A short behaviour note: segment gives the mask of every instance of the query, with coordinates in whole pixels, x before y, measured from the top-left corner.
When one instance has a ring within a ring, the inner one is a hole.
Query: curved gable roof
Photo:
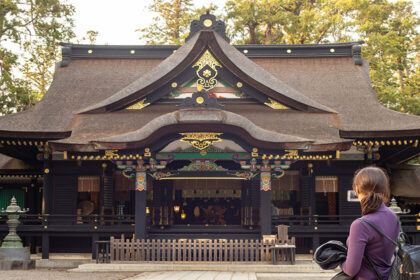
[[[84,109],[80,113],[98,113],[118,110],[126,107],[134,103],[160,89],[172,81],[181,73],[185,71],[191,71],[191,66],[207,48],[211,50],[218,61],[240,80],[245,81],[251,86],[270,97],[288,106],[302,111],[335,113],[335,111],[307,97],[295,89],[289,86],[249,59],[226,41],[219,35],[213,31],[209,30],[202,30],[192,38],[183,46],[149,72],[108,98],[94,105]]]

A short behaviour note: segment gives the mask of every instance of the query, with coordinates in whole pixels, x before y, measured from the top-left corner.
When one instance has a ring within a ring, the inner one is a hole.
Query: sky
[[[66,2],[74,5],[76,10],[75,17],[75,31],[77,39],[86,36],[86,31],[93,30],[99,32],[97,39],[96,44],[132,45],[145,44],[139,38],[139,33],[134,30],[145,27],[151,23],[154,15],[147,8],[152,1],[150,0],[121,0],[117,1],[113,0],[69,0]],[[212,3],[216,4],[219,8],[224,6],[225,0],[202,1],[193,0],[196,7],[206,6]]]

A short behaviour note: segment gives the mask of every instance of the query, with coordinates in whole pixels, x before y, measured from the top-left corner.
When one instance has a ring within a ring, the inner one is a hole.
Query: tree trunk
[[[398,72],[397,71],[398,76],[398,80],[401,93],[403,92],[404,88],[404,75],[403,71],[402,62],[400,57],[398,57],[396,61],[397,62]]]
[[[272,43],[272,25],[268,23],[267,22],[266,27],[264,33],[265,44],[269,44]]]
[[[255,44],[257,43],[256,38],[256,27],[257,25],[255,23],[248,25],[249,29],[249,36],[250,44]]]

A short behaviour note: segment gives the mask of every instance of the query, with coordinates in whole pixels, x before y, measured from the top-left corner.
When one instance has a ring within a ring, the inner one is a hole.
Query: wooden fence
[[[130,261],[151,262],[247,262],[267,262],[271,261],[271,255],[269,247],[281,243],[267,242],[260,240],[244,239],[246,240],[210,240],[190,239],[168,240],[161,240],[157,239],[147,240],[120,239],[111,238],[110,243],[110,258],[111,262],[126,262]]]

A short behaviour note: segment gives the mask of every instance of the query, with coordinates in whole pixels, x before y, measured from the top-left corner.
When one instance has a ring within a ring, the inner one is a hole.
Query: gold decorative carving
[[[105,156],[109,158],[115,158],[119,156],[118,153],[117,155],[118,150],[106,150],[105,152]]]
[[[299,150],[286,150],[284,151],[288,153],[286,154],[284,154],[284,156],[289,157],[297,157],[299,156],[298,151]]]
[[[201,104],[204,103],[204,98],[200,96],[196,98],[196,102],[197,104]]]
[[[221,64],[213,57],[209,50],[206,50],[203,54],[198,60],[192,67],[193,68],[198,67],[196,73],[199,78],[197,81],[197,85],[202,85],[205,90],[209,90],[215,87],[217,83],[217,78],[218,72],[216,67],[222,68]]]
[[[219,137],[224,133],[201,132],[189,132],[185,133],[181,133],[179,134],[183,137],[179,140],[190,144],[195,148],[201,150],[202,150],[208,147],[213,144],[213,143],[222,141],[223,140]]]
[[[268,98],[270,102],[269,104],[268,102],[264,103],[264,104],[274,109],[290,109],[290,108],[270,98]]]
[[[143,99],[135,104],[125,109],[134,110],[139,110],[144,108],[149,105],[151,104],[149,103],[145,103],[146,98]]]
[[[208,28],[212,26],[213,22],[209,19],[205,19],[203,23],[204,26]]]

